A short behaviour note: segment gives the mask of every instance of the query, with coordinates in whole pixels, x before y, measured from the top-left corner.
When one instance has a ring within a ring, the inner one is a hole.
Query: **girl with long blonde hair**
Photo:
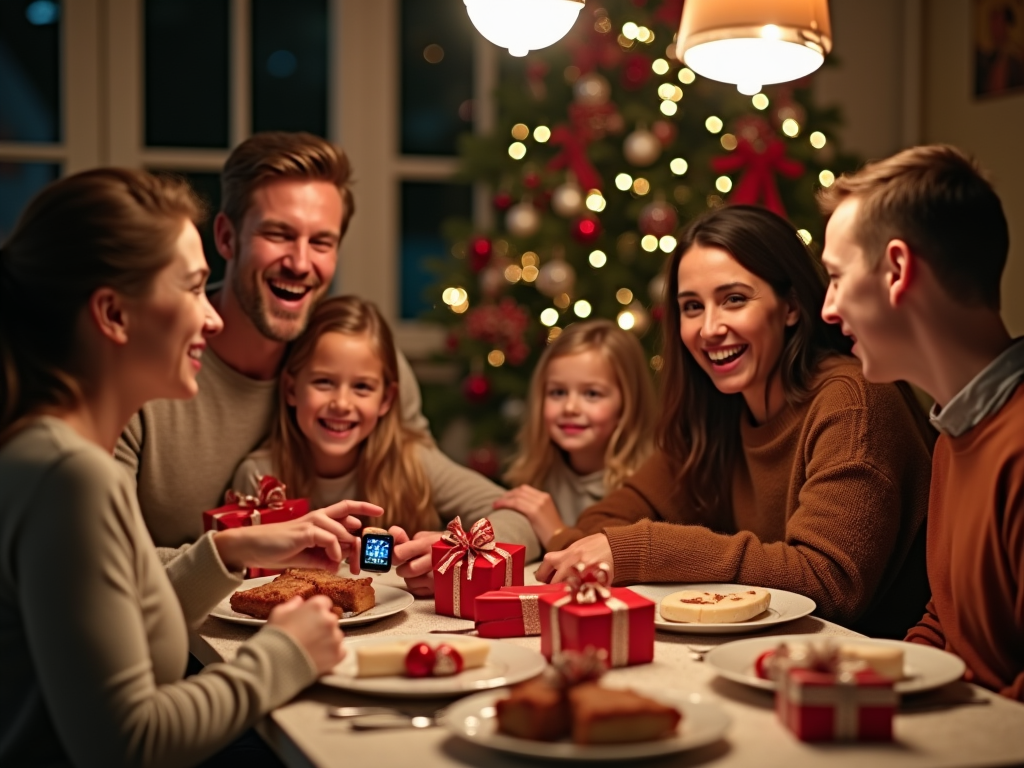
[[[502,489],[481,475],[453,462],[436,448],[428,435],[403,424],[397,404],[399,367],[391,330],[375,305],[350,295],[323,301],[313,313],[306,331],[292,344],[280,375],[277,413],[267,443],[245,459],[236,472],[233,488],[249,492],[256,488],[262,475],[271,474],[285,483],[290,498],[309,497],[313,508],[345,499],[370,501],[386,511],[376,524],[386,528],[397,526],[410,537],[439,531],[447,521],[459,515],[466,525],[488,515],[502,541],[525,544],[532,535],[527,524],[512,513],[493,515],[492,502],[501,495]]]
[[[519,450],[504,478],[514,488],[495,502],[495,507],[513,509],[526,516],[544,547],[556,533],[575,524],[583,510],[620,486],[652,452],[654,425],[654,393],[642,347],[633,335],[607,320],[594,320],[570,325],[547,347],[533,374],[528,397],[527,416],[518,436]]]

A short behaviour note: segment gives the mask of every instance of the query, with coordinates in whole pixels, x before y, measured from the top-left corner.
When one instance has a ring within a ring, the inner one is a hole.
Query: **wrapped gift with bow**
[[[589,647],[606,652],[609,666],[616,667],[652,662],[654,653],[654,602],[626,588],[614,588],[610,586],[609,567],[603,563],[593,566],[577,565],[569,575],[567,592],[541,594],[539,598],[541,626],[541,651],[550,660],[565,650],[584,651]]]
[[[780,721],[802,741],[892,741],[892,720],[899,700],[891,679],[878,674],[861,662],[843,661],[834,646],[827,644],[823,647],[811,649],[812,658],[808,660],[779,652],[774,662],[776,684],[776,710]]]
[[[484,593],[505,586],[522,586],[524,582],[525,546],[496,542],[492,525],[486,518],[476,521],[468,532],[462,527],[461,518],[457,517],[449,523],[441,541],[432,546],[432,563],[434,575],[435,609],[437,614],[469,619],[475,619],[475,598]]]
[[[265,475],[260,478],[256,495],[245,494],[231,489],[226,491],[223,506],[203,513],[204,530],[208,531],[289,521],[304,516],[309,510],[308,499],[286,499],[286,485],[273,476]],[[281,571],[256,568],[250,568],[248,575],[252,577],[274,575]]]
[[[543,594],[557,593],[565,594],[568,588],[565,584],[550,585],[503,587],[497,590],[485,592],[476,598],[475,609],[476,628],[479,636],[491,638],[533,636],[541,634],[539,597]]]

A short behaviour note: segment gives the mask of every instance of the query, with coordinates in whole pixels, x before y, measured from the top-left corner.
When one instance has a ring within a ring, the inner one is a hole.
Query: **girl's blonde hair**
[[[356,467],[357,489],[360,499],[380,506],[386,511],[377,524],[383,526],[400,525],[411,535],[422,530],[436,530],[440,525],[440,519],[432,503],[430,486],[417,453],[426,436],[402,424],[398,396],[398,366],[396,352],[390,328],[375,305],[353,296],[328,298],[316,308],[304,333],[292,343],[282,371],[279,386],[277,416],[273,423],[269,440],[273,465],[288,488],[289,497],[309,497],[313,487],[312,458],[305,437],[298,428],[294,407],[287,404],[288,386],[311,360],[319,339],[326,333],[339,333],[366,337],[382,364],[385,392],[389,391],[395,400],[365,441],[355,449],[360,452]]]
[[[504,478],[509,485],[527,484],[540,487],[543,483],[559,449],[550,438],[543,412],[548,369],[553,359],[592,351],[603,354],[615,373],[622,396],[622,414],[606,448],[604,478],[607,493],[618,488],[652,452],[655,415],[655,396],[642,347],[635,337],[609,320],[593,320],[569,325],[544,351],[532,376],[528,396],[527,415],[517,438],[518,452]]]

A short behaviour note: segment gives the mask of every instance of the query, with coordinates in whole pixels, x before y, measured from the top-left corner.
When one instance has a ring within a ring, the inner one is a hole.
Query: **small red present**
[[[459,517],[449,523],[441,541],[434,544],[432,550],[432,562],[434,575],[435,609],[437,614],[471,619],[475,617],[475,600],[480,594],[506,586],[522,586],[524,582],[525,546],[495,542],[492,525],[486,518],[476,521],[467,534]]]
[[[590,568],[577,565],[567,581],[568,591],[562,594],[549,593],[540,595],[541,651],[550,660],[564,650],[584,651],[589,647],[607,652],[609,666],[618,667],[652,662],[654,653],[654,602],[629,589],[609,587],[609,568],[604,563]]]
[[[224,506],[203,513],[204,531],[221,530],[239,527],[283,522],[299,518],[309,511],[308,499],[288,500],[285,494],[286,486],[276,478],[267,475],[260,478],[257,495],[246,495],[230,489],[225,493]],[[260,568],[249,568],[248,577],[275,575],[282,571]]]
[[[813,669],[793,667],[780,674],[776,694],[776,709],[781,722],[802,741],[891,741],[893,718],[898,701],[892,680],[869,669],[854,671],[821,671]]]
[[[541,594],[550,593],[564,594],[568,588],[563,584],[533,586],[505,587],[478,595],[475,604],[475,614],[476,626],[479,636],[492,638],[532,636],[539,635],[541,631],[539,598]]]

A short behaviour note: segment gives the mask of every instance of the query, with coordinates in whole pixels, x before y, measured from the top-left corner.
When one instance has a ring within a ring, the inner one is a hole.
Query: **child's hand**
[[[537,580],[546,583],[557,583],[565,581],[573,567],[578,563],[588,566],[604,563],[609,567],[609,579],[614,580],[613,556],[607,536],[603,532],[585,537],[575,542],[564,550],[547,553],[535,574]]]
[[[542,545],[547,548],[552,537],[565,526],[549,494],[524,484],[507,492],[493,502],[493,509],[507,508],[519,512],[528,518]]]
[[[214,543],[223,562],[229,570],[239,571],[248,566],[271,568],[299,567],[324,568],[333,572],[337,570],[343,558],[350,553],[358,553],[359,537],[353,534],[361,529],[362,523],[355,515],[375,517],[384,513],[380,507],[363,502],[342,501],[294,520],[285,522],[228,529],[214,533]]]
[[[331,610],[332,604],[329,598],[319,595],[304,601],[298,596],[272,609],[267,624],[275,626],[287,634],[301,647],[305,650],[313,662],[318,674],[327,674],[344,658],[345,650],[342,644],[343,635],[338,625],[338,616]]]
[[[441,540],[443,532],[420,531],[411,540],[403,529],[393,526],[389,531],[395,540],[393,559],[397,566],[396,573],[406,580],[407,587],[412,594],[422,597],[431,597],[434,593],[434,582],[431,552],[433,544]]]

